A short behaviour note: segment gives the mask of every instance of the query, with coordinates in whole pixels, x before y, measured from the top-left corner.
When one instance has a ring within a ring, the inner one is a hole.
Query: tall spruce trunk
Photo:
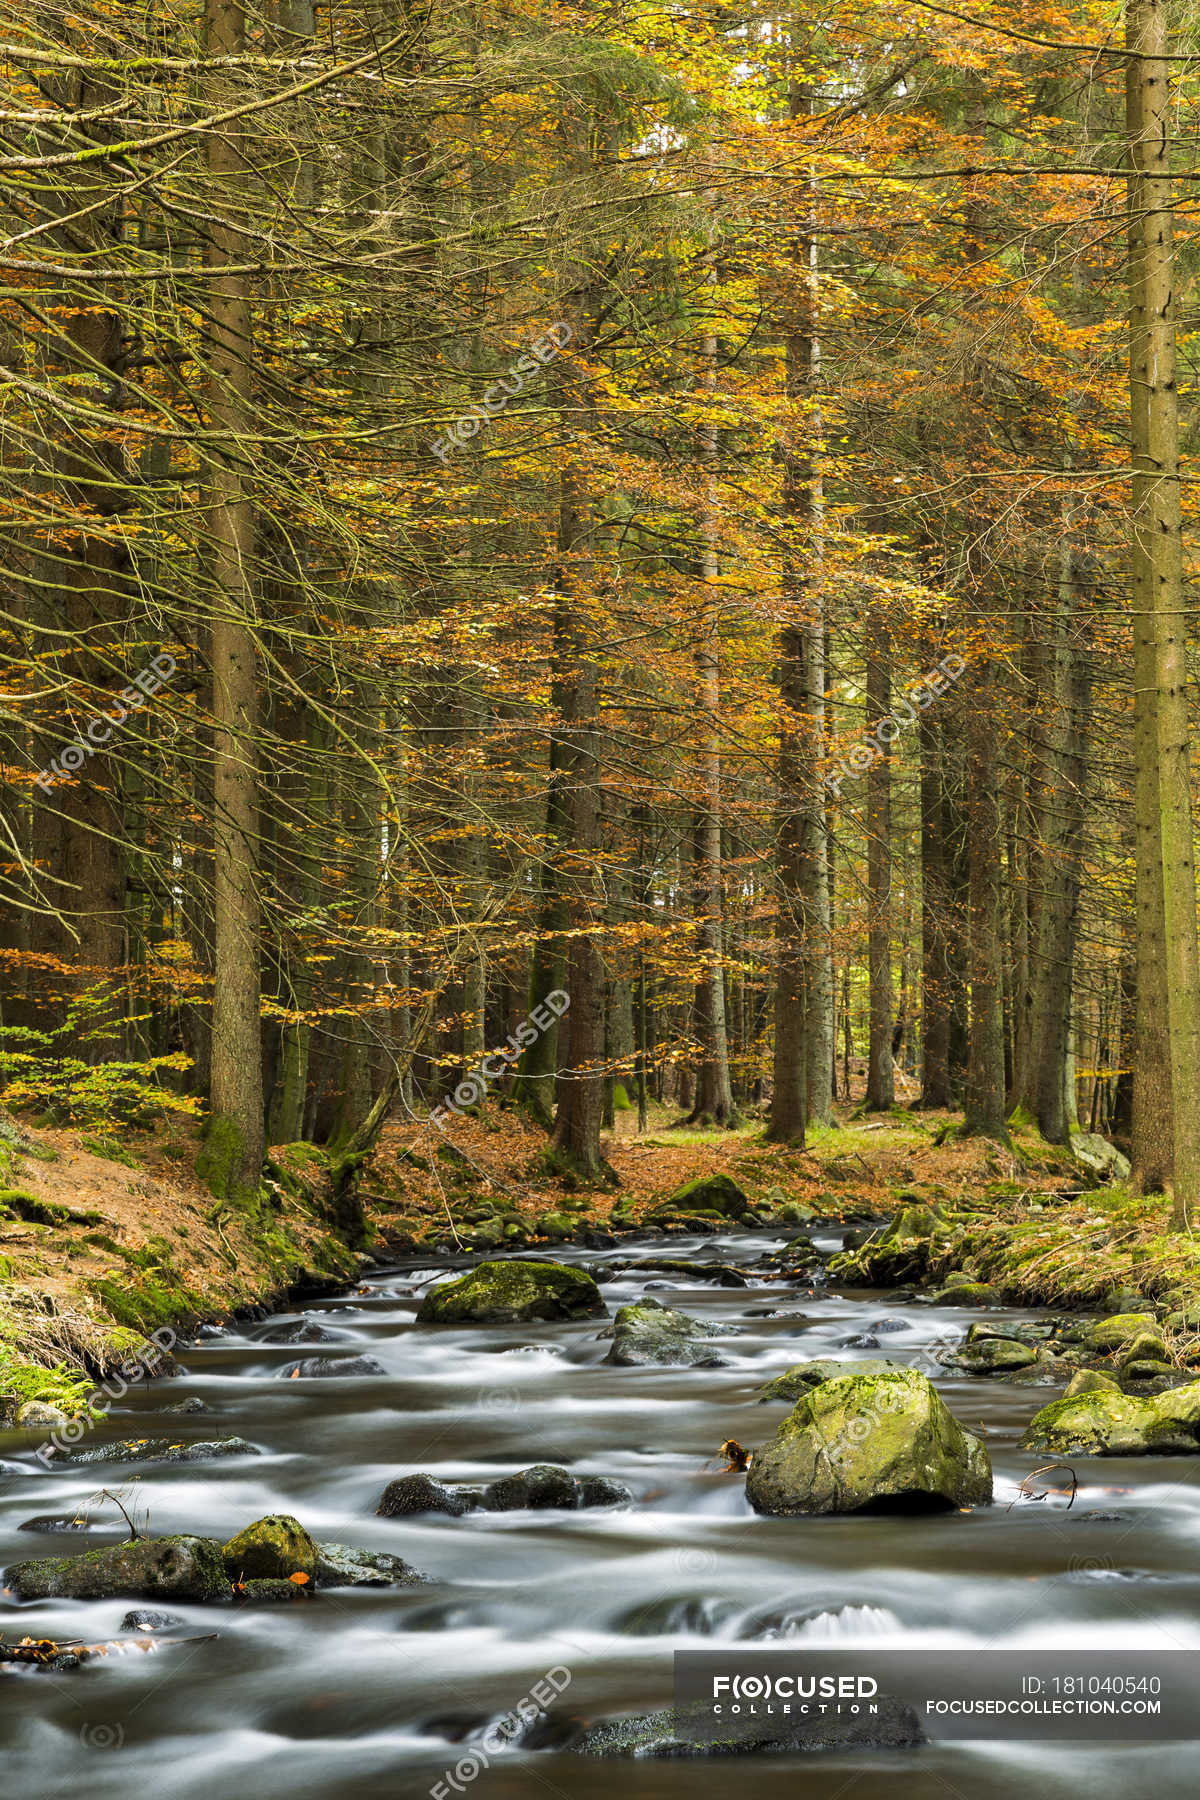
[[[257,673],[251,577],[254,529],[247,479],[252,383],[252,322],[247,277],[224,270],[240,260],[244,242],[236,226],[248,201],[242,150],[233,127],[208,136],[208,163],[219,210],[209,226],[208,266],[215,272],[209,286],[209,411],[214,443],[210,475],[209,541],[214,612],[211,641],[213,683],[214,923],[215,974],[212,1039],[211,1114],[200,1172],[218,1196],[245,1199],[257,1193],[265,1147],[257,877]],[[207,0],[208,53],[213,57],[241,55],[245,48],[245,14],[237,0]]]
[[[701,579],[704,586],[703,615],[695,659],[702,734],[700,780],[703,802],[696,824],[697,903],[700,922],[699,949],[703,965],[695,994],[695,1025],[701,1051],[692,1117],[722,1127],[736,1121],[730,1081],[724,963],[720,707],[720,635],[716,585],[718,573],[718,532],[716,467],[720,434],[713,414],[703,428],[704,502],[701,520]],[[718,340],[706,333],[703,348],[703,389],[714,406]]]
[[[950,1106],[949,1051],[951,996],[951,976],[948,952],[949,901],[948,856],[942,765],[942,729],[931,708],[922,712],[919,722],[921,832],[922,1047],[920,1107],[945,1108]]]
[[[1002,985],[1002,954],[1000,892],[1002,825],[997,778],[997,727],[992,680],[975,665],[969,690],[968,753],[970,1012],[964,1131],[969,1135],[983,1135],[1007,1142]]]
[[[881,739],[881,752],[866,775],[866,819],[868,882],[869,1043],[866,1106],[874,1110],[888,1110],[896,1101],[892,1047],[891,888],[891,746]],[[869,730],[875,731],[890,717],[891,687],[887,631],[877,623],[871,630],[867,661],[866,698]]]
[[[782,499],[786,543],[782,584],[786,618],[780,634],[779,672],[780,726],[777,874],[779,896],[778,967],[774,1022],[773,1087],[767,1137],[773,1142],[803,1141],[806,1122],[830,1123],[832,1114],[834,1000],[826,797],[820,771],[825,748],[826,688],[825,603],[821,577],[823,493],[818,446],[821,426],[817,397],[821,370],[815,196],[805,232],[805,263],[795,325],[786,334],[786,393],[792,401],[810,400],[803,450],[790,446],[784,456]],[[798,117],[810,102],[806,89],[794,82],[788,98],[791,117]]]
[[[581,469],[570,462],[560,476],[559,550],[562,588],[562,632],[555,645],[560,659],[556,687],[561,696],[561,726],[569,838],[563,849],[570,926],[564,985],[570,1005],[559,1030],[558,1102],[551,1147],[551,1165],[574,1180],[591,1183],[616,1179],[600,1150],[605,1088],[605,972],[597,935],[604,916],[604,897],[596,863],[601,829],[599,694],[599,662],[588,608],[595,579],[592,506]],[[566,432],[571,433],[591,407],[587,393],[570,391],[575,355],[560,357],[555,373]],[[583,352],[590,334],[583,329],[584,307],[572,348]],[[580,365],[577,380],[581,389],[587,379]]]
[[[1158,1185],[1167,1175],[1148,1140],[1169,1109],[1174,1217],[1186,1226],[1200,1186],[1200,975],[1198,971],[1191,805],[1176,372],[1176,321],[1170,150],[1170,102],[1167,17],[1163,0],[1126,0],[1127,130],[1130,159],[1130,365],[1132,481],[1131,570],[1135,612],[1135,751],[1137,762],[1138,981],[1133,1139],[1137,1175],[1144,1188]],[[1165,1016],[1168,1042],[1165,1066],[1154,1042]]]
[[[1061,602],[1055,626],[1055,724],[1051,735],[1052,799],[1045,812],[1045,854],[1041,861],[1042,902],[1039,911],[1033,997],[1029,1093],[1032,1111],[1046,1140],[1065,1144],[1075,1120],[1073,1077],[1068,1088],[1074,958],[1078,933],[1078,908],[1081,882],[1087,770],[1086,751],[1091,725],[1091,681],[1082,588],[1071,539],[1065,536]]]

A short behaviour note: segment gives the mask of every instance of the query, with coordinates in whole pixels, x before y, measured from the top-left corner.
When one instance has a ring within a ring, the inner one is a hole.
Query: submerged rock
[[[344,1341],[344,1335],[330,1330],[313,1320],[292,1320],[276,1327],[264,1335],[264,1342],[278,1344],[332,1344]]]
[[[161,1412],[165,1415],[196,1415],[206,1413],[208,1408],[204,1400],[198,1396],[193,1395],[184,1400],[162,1408]]]
[[[121,1622],[119,1629],[123,1631],[158,1631],[183,1626],[186,1622],[180,1616],[145,1608],[138,1608],[127,1612]]]
[[[433,1512],[459,1517],[477,1508],[480,1503],[480,1490],[447,1485],[428,1473],[419,1472],[397,1478],[388,1484],[376,1509],[378,1515],[388,1517],[404,1517]]]
[[[887,1359],[866,1358],[858,1360],[842,1360],[822,1358],[795,1365],[765,1385],[760,1391],[760,1401],[786,1400],[793,1403],[821,1383],[850,1375],[867,1376],[883,1374],[900,1366]]]
[[[798,1402],[772,1441],[755,1453],[747,1476],[746,1495],[757,1512],[786,1515],[849,1512],[882,1505],[892,1510],[922,1510],[967,1506],[991,1501],[993,1472],[985,1445],[954,1418],[927,1377],[913,1370],[892,1370],[876,1375],[855,1374],[824,1381]]]
[[[224,1545],[222,1554],[226,1573],[231,1580],[280,1578],[285,1580],[295,1573],[302,1573],[313,1579],[317,1573],[318,1548],[308,1532],[291,1515],[269,1515],[252,1522]]]
[[[631,1504],[634,1499],[633,1491],[624,1483],[602,1476],[579,1477],[579,1503],[582,1508],[603,1507]]]
[[[481,1504],[489,1511],[502,1511],[532,1509],[552,1509],[573,1510],[579,1505],[579,1487],[575,1479],[566,1468],[552,1465],[536,1465],[511,1475],[500,1478],[484,1487]]]
[[[483,1262],[457,1280],[435,1287],[423,1298],[417,1313],[417,1321],[438,1323],[481,1322],[488,1323],[569,1320],[603,1316],[606,1310],[596,1282],[585,1272],[554,1262],[515,1259]]]
[[[114,1529],[112,1521],[93,1521],[85,1516],[67,1514],[63,1515],[40,1515],[23,1522],[17,1528],[22,1531],[52,1534],[85,1532],[91,1529]]]
[[[605,1758],[674,1759],[853,1749],[914,1747],[925,1741],[916,1712],[902,1703],[883,1698],[873,1716],[859,1719],[762,1717],[724,1721],[700,1718],[692,1730],[681,1733],[679,1715],[672,1709],[604,1720],[578,1728],[576,1735],[558,1739],[555,1747],[570,1753]],[[555,1720],[547,1721],[553,1742]]]
[[[1200,1383],[1191,1383],[1148,1398],[1125,1394],[1114,1386],[1067,1394],[1036,1413],[1021,1441],[1021,1449],[1068,1454],[1104,1456],[1194,1453],[1200,1440]]]
[[[534,1509],[572,1510],[632,1503],[633,1492],[622,1483],[597,1475],[576,1478],[565,1468],[554,1465],[536,1465],[511,1475],[499,1477],[482,1489],[456,1484],[448,1484],[425,1472],[406,1476],[391,1482],[381,1498],[377,1513],[393,1518],[434,1512],[458,1518],[481,1507],[492,1512]]]
[[[513,1475],[498,1479],[483,1490],[482,1503],[490,1511],[537,1509],[571,1510],[631,1503],[633,1499],[632,1491],[622,1483],[599,1476],[573,1477],[567,1469],[553,1465],[536,1465]]]
[[[353,1378],[385,1375],[387,1371],[373,1356],[361,1355],[346,1358],[310,1357],[289,1365],[282,1371],[282,1378]]]
[[[613,1328],[613,1344],[606,1361],[625,1366],[667,1365],[694,1367],[721,1367],[724,1359],[706,1341],[720,1334],[720,1328],[707,1324],[649,1298],[618,1309]]]
[[[316,1582],[318,1588],[348,1586],[416,1585],[426,1583],[430,1578],[413,1569],[398,1556],[385,1552],[373,1552],[337,1543],[319,1543]]]
[[[74,1466],[98,1464],[109,1462],[130,1463],[145,1461],[159,1461],[177,1463],[202,1461],[238,1455],[260,1455],[259,1450],[241,1437],[231,1436],[223,1438],[190,1442],[174,1441],[168,1438],[124,1440],[77,1450],[56,1447],[49,1453],[57,1461]]]
[[[220,1545],[215,1539],[187,1536],[174,1536],[158,1539],[141,1538],[69,1558],[38,1558],[10,1565],[4,1573],[5,1586],[21,1601],[61,1597],[75,1599],[103,1599],[125,1596],[200,1602],[226,1597],[230,1591]]]

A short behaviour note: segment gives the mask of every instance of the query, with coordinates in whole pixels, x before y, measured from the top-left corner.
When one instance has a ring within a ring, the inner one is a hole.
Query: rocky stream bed
[[[1162,1340],[1152,1314],[1110,1324],[980,1304],[980,1295],[827,1286],[824,1265],[842,1239],[814,1227],[812,1253],[765,1230],[552,1254],[559,1271],[398,1265],[300,1311],[205,1334],[182,1353],[179,1377],[131,1390],[99,1426],[40,1461],[44,1430],[0,1435],[0,1634],[104,1649],[51,1667],[0,1666],[6,1790],[30,1797],[223,1795],[232,1800],[426,1795],[440,1783],[480,1796],[714,1800],[751,1769],[718,1756],[665,1757],[674,1648],[732,1645],[1200,1648],[1200,1409],[1183,1376],[1150,1369]],[[1042,1796],[1191,1793],[1194,1746],[928,1744],[880,1731],[879,1741],[754,1756],[751,1779],[765,1795]],[[483,1750],[488,1726],[537,1693],[524,1729]],[[1066,1477],[1026,1482],[1050,1458],[1069,1459],[1079,1487],[1069,1508]],[[812,1451],[817,1437],[849,1446],[832,1468]],[[726,1467],[742,1446],[755,1452],[748,1476]]]

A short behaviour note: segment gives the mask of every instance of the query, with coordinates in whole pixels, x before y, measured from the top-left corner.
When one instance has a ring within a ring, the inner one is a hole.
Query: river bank
[[[1016,1122],[1010,1147],[956,1137],[953,1116],[893,1112],[882,1117],[845,1117],[801,1151],[766,1145],[756,1122],[733,1132],[674,1130],[664,1114],[640,1137],[620,1113],[606,1147],[621,1186],[599,1191],[576,1191],[544,1171],[544,1138],[513,1112],[491,1108],[455,1119],[445,1134],[421,1124],[388,1125],[362,1175],[360,1215],[351,1230],[332,1197],[327,1155],[305,1143],[275,1148],[259,1204],[250,1208],[216,1200],[194,1174],[199,1141],[190,1127],[104,1138],[4,1121],[0,1135],[0,1418],[12,1422],[27,1403],[79,1416],[97,1380],[138,1365],[153,1330],[178,1334],[282,1305],[295,1293],[350,1283],[379,1258],[418,1253],[448,1258],[568,1245],[606,1249],[635,1234],[651,1238],[777,1228],[803,1233],[812,1220],[856,1226],[932,1208],[938,1226],[907,1261],[868,1243],[842,1274],[877,1286],[916,1281],[933,1290],[955,1279],[981,1283],[985,1299],[1028,1305],[1188,1313],[1200,1300],[1200,1255],[1190,1237],[1171,1232],[1162,1196],[1139,1197],[1082,1171],[1079,1160]]]

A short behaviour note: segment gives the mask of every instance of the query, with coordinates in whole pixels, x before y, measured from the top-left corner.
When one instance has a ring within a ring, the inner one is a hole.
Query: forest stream
[[[296,1800],[425,1795],[451,1770],[478,1800],[532,1795],[580,1800],[714,1800],[748,1777],[762,1796],[891,1794],[902,1800],[1191,1792],[1193,1746],[1050,1744],[1018,1739],[884,1751],[657,1762],[604,1760],[514,1745],[480,1760],[471,1744],[551,1669],[570,1672],[558,1707],[593,1718],[670,1704],[673,1649],[715,1643],[1200,1649],[1200,1487],[1194,1458],[1080,1460],[1078,1495],[1026,1499],[1019,1485],[1040,1460],[1015,1448],[1023,1425],[1054,1391],[950,1374],[934,1357],[979,1314],[885,1295],[762,1283],[722,1286],[705,1265],[751,1266],[782,1239],[765,1234],[672,1241],[670,1255],[696,1258],[694,1275],[604,1269],[663,1249],[651,1244],[566,1253],[598,1276],[610,1311],[645,1293],[738,1333],[720,1342],[724,1368],[628,1368],[609,1365],[601,1322],[465,1327],[416,1325],[417,1302],[445,1265],[393,1265],[340,1296],[204,1338],[182,1351],[182,1377],[134,1389],[90,1438],[241,1434],[263,1453],[208,1465],[149,1466],[132,1487],[125,1468],[41,1469],[30,1432],[5,1434],[0,1492],[0,1558],[4,1563],[117,1542],[126,1533],[112,1505],[98,1508],[104,1526],[68,1536],[20,1529],[31,1516],[75,1513],[108,1484],[152,1531],[227,1535],[249,1518],[292,1513],[318,1538],[392,1552],[435,1579],[428,1586],[332,1589],[284,1607],[169,1606],[190,1634],[218,1634],[164,1653],[108,1658],[70,1675],[7,1669],[2,1683],[7,1794]],[[929,1373],[960,1420],[985,1436],[997,1474],[994,1504],[935,1516],[757,1517],[717,1451],[727,1436],[752,1446],[772,1433],[784,1409],[756,1400],[764,1381],[805,1357],[883,1355]],[[538,1462],[622,1480],[636,1495],[631,1507],[387,1519],[375,1515],[384,1486],[409,1470],[480,1483]],[[0,1633],[94,1640],[118,1638],[130,1601],[13,1603],[0,1603]],[[297,1352],[280,1329],[307,1317],[336,1338],[321,1354],[372,1355],[386,1374],[342,1379],[283,1379]],[[205,1402],[202,1415],[161,1417],[190,1395]],[[864,1333],[881,1349],[844,1345]]]

